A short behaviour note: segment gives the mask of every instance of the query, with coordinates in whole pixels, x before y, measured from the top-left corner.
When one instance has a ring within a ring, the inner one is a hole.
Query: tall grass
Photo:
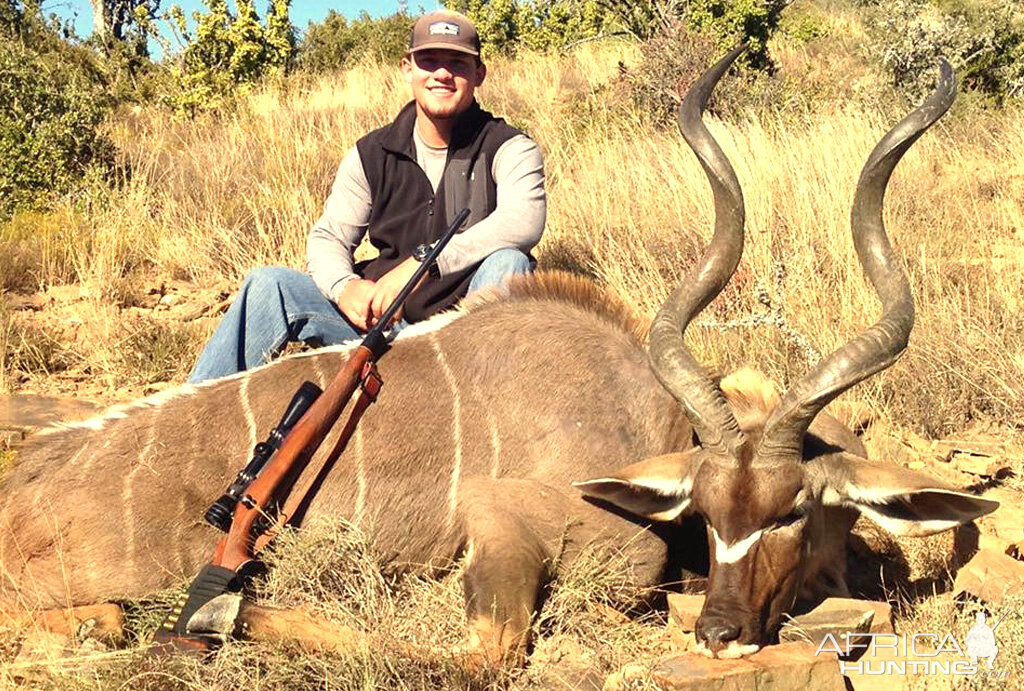
[[[124,114],[112,128],[132,175],[109,210],[91,220],[96,232],[78,275],[94,280],[125,273],[124,246],[142,253],[158,272],[206,284],[225,278],[237,282],[250,268],[267,263],[303,267],[306,230],[318,215],[339,159],[361,134],[390,120],[408,97],[395,69],[366,64],[342,74],[255,93],[238,113],[184,122],[153,108]],[[1019,291],[1024,272],[1020,235],[1024,230],[1024,111],[962,114],[939,125],[913,148],[896,172],[887,196],[887,223],[910,276],[918,308],[918,321],[907,356],[896,367],[853,392],[893,418],[936,435],[957,429],[980,417],[1014,425],[1024,402],[1024,326]],[[727,292],[706,312],[690,337],[708,363],[720,367],[752,362],[785,384],[873,321],[879,306],[857,263],[849,235],[849,208],[862,161],[895,118],[845,99],[824,101],[815,115],[788,118],[771,112],[749,113],[745,120],[708,123],[734,163],[747,200],[747,243],[743,261]],[[633,60],[634,47],[614,44],[589,48],[564,58],[531,55],[494,65],[480,96],[485,105],[527,129],[545,150],[550,222],[539,250],[541,266],[566,267],[593,275],[650,315],[698,256],[712,225],[712,203],[706,181],[678,133],[653,130],[641,112],[632,111],[616,81],[618,59]]]

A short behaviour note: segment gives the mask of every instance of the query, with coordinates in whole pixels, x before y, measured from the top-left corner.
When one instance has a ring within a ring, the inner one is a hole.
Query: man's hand
[[[370,309],[371,311],[370,326],[374,326],[421,264],[413,258],[409,257],[393,268],[376,282],[374,293],[372,297]],[[393,319],[393,323],[400,319],[404,310],[400,309]]]
[[[334,296],[334,300],[338,307],[347,319],[355,326],[366,332],[372,325],[372,316],[371,305],[377,285],[373,280],[354,278],[344,283]]]

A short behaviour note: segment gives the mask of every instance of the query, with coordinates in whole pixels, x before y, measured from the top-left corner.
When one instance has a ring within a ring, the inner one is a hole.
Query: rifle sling
[[[364,366],[360,381],[360,394],[354,405],[346,423],[331,451],[323,456],[314,472],[302,473],[306,478],[302,486],[296,490],[289,493],[273,524],[255,539],[252,552],[254,556],[263,550],[288,523],[299,524],[312,500],[350,440],[363,413],[376,400],[383,383],[374,361],[369,361]]]

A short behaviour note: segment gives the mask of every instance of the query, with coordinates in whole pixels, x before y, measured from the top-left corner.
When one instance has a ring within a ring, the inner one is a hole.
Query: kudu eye
[[[801,511],[795,510],[786,515],[776,519],[770,529],[778,529],[793,526],[801,522],[806,518],[806,514]]]

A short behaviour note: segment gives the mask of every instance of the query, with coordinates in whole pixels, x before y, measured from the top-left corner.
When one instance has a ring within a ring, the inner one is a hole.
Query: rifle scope
[[[285,438],[294,426],[321,394],[322,390],[312,382],[306,381],[297,390],[278,424],[270,433],[266,440],[258,443],[254,446],[252,459],[239,473],[223,495],[205,512],[204,520],[225,533],[229,532],[236,506],[248,487],[258,475],[267,462],[280,447]]]

